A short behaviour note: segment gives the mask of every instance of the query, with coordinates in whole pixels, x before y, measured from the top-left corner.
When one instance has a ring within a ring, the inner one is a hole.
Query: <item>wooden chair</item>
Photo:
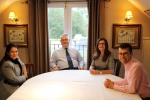
[[[28,75],[28,79],[32,77],[33,77],[33,63],[26,63],[26,65],[25,63]]]
[[[114,59],[115,64],[114,69],[115,73],[113,73],[117,76],[119,76],[120,69],[121,67],[121,63],[119,59]]]

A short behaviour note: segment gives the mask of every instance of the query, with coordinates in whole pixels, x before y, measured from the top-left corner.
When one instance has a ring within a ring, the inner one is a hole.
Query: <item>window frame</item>
[[[49,4],[48,3],[48,8],[58,8],[56,7],[60,8],[64,8],[64,33],[68,34],[69,37],[71,42],[70,41],[70,46],[72,46],[72,21],[71,17],[72,19],[71,14],[72,16],[71,9],[74,7],[87,7],[87,2],[66,2],[68,3],[62,2],[53,2]],[[65,4],[66,6],[68,9],[65,8]]]

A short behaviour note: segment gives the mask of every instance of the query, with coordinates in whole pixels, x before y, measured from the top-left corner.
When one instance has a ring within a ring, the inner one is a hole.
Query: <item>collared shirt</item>
[[[125,68],[125,75],[124,79],[123,79],[120,81],[115,81],[114,84],[114,89],[120,91],[128,93],[138,93],[142,99],[143,98],[150,97],[150,82],[149,82],[147,74],[143,66],[139,61],[132,57],[130,61],[126,64],[124,64]]]
[[[66,56],[66,52],[65,48],[61,47],[63,48],[60,48],[54,51],[51,58],[50,63],[50,67],[53,68],[57,66],[59,69],[69,68],[68,62]],[[67,49],[71,57],[73,65],[73,67],[78,68],[76,67],[84,66],[85,62],[84,64],[84,60],[81,56],[80,52],[77,50],[73,48],[69,48]]]

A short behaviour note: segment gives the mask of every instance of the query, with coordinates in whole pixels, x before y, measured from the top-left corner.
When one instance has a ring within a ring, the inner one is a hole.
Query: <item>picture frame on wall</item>
[[[112,40],[112,48],[118,48],[121,43],[127,43],[131,44],[132,48],[135,49],[140,49],[141,32],[141,24],[113,24]]]
[[[9,43],[13,43],[19,47],[27,47],[28,45],[28,24],[19,24],[21,25],[15,24],[4,24],[4,44],[6,47]]]

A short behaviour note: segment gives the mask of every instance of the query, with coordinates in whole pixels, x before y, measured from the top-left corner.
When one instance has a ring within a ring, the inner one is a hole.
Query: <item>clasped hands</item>
[[[114,82],[109,79],[106,79],[104,83],[104,86],[107,88],[113,89],[114,86]]]

